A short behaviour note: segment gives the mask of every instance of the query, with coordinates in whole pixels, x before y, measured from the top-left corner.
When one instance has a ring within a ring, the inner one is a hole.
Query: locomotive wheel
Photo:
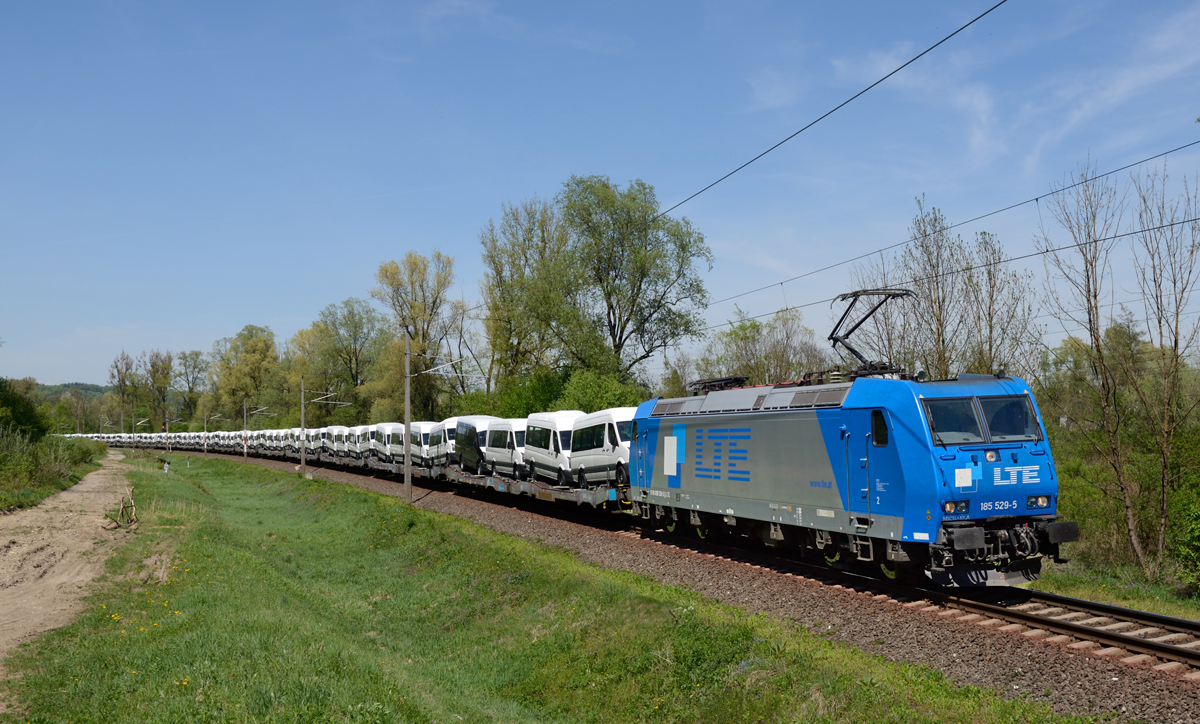
[[[833,567],[840,559],[841,555],[841,551],[838,551],[832,558],[822,554],[823,559],[828,566]]]

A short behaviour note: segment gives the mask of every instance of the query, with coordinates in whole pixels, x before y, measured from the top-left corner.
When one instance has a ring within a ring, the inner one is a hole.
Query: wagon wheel
[[[887,579],[894,580],[898,577],[898,567],[886,561],[880,562],[880,569],[882,573]]]

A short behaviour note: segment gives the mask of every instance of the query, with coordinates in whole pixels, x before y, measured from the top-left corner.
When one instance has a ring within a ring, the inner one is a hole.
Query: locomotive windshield
[[[1041,439],[1040,429],[1029,398],[1025,395],[978,397],[978,408],[973,398],[929,399],[923,401],[935,443],[942,446],[981,443],[989,441],[999,443],[1037,441]],[[981,421],[979,414],[980,410],[984,414]]]
[[[1010,396],[982,397],[979,400],[992,442],[1036,441],[1040,439],[1040,431],[1028,397],[1024,395]]]
[[[984,442],[982,427],[972,398],[955,398],[953,399],[928,399],[924,401],[927,417],[929,421],[935,444],[942,445],[957,445]]]

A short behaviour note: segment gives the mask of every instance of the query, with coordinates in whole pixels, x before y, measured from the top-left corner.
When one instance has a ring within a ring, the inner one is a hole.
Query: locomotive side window
[[[1010,396],[980,397],[979,400],[991,439],[995,442],[1035,441],[1040,439],[1040,431],[1028,397],[1024,395]]]
[[[951,399],[926,399],[924,405],[935,443],[939,445],[958,445],[984,442],[982,427],[972,398],[955,398]]]
[[[888,444],[888,430],[885,417],[881,410],[873,410],[871,414],[871,428],[872,442],[875,447],[886,447]]]

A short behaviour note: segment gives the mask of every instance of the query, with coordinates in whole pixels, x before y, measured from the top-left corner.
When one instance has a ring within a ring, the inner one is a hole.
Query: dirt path
[[[0,662],[23,640],[67,624],[81,607],[80,600],[90,582],[104,570],[105,559],[124,534],[103,529],[104,515],[118,507],[127,484],[124,474],[129,466],[121,462],[123,455],[110,451],[101,468],[87,475],[80,483],[45,500],[36,507],[0,517]]]

